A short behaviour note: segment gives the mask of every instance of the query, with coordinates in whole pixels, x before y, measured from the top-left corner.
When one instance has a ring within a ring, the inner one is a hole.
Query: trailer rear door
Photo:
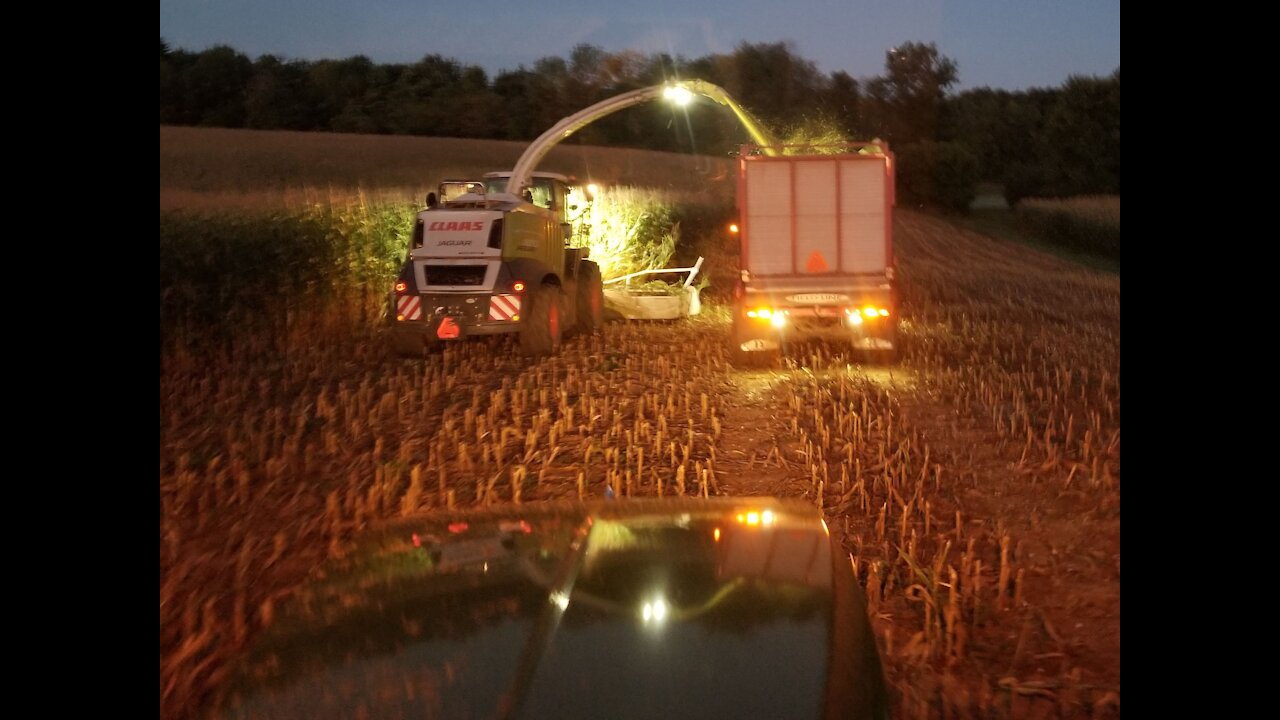
[[[740,159],[743,186],[738,197],[745,200],[742,210],[743,266],[756,275],[837,275],[883,273],[890,262],[889,223],[891,203],[888,162],[884,155],[747,156]]]

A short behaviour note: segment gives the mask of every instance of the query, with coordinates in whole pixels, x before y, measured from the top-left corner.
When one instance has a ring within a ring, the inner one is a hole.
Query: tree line
[[[614,95],[679,77],[703,79],[721,86],[779,137],[800,143],[824,138],[887,139],[899,153],[905,194],[960,208],[964,189],[948,200],[948,186],[986,180],[1003,183],[1011,201],[1025,196],[1119,193],[1119,68],[1109,78],[1073,76],[1060,87],[1011,92],[986,87],[952,94],[960,68],[931,44],[908,42],[887,51],[884,74],[858,80],[841,70],[825,74],[786,43],[742,43],[732,52],[691,59],[632,51],[609,52],[585,43],[574,48],[568,58],[548,57],[489,78],[485,71],[433,53],[412,64],[377,64],[362,55],[339,60],[302,61],[264,55],[255,60],[223,44],[198,52],[170,48],[160,39],[160,124],[432,136],[530,141],[565,116]],[[728,112],[686,112],[663,103],[649,103],[590,124],[567,142],[710,154],[731,153],[747,136]]]

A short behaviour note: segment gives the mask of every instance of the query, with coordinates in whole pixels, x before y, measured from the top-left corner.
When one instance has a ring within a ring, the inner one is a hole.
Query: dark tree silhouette
[[[412,64],[377,64],[362,55],[338,60],[300,61],[265,55],[255,61],[229,47],[217,46],[195,53],[173,48],[161,37],[160,122],[170,124],[531,140],[567,115],[618,93],[681,78],[699,78],[721,86],[778,137],[889,139],[897,150],[932,141],[916,154],[916,167],[956,167],[955,177],[968,178],[974,166],[980,178],[1004,183],[1010,200],[1029,195],[1119,192],[1119,68],[1107,78],[1071,77],[1060,87],[1013,92],[984,88],[949,95],[958,78],[958,66],[932,43],[906,42],[888,51],[883,75],[858,79],[841,70],[825,75],[787,43],[741,43],[730,53],[691,58],[631,51],[612,52],[584,43],[573,48],[568,58],[547,57],[489,79],[484,70],[433,53]],[[703,101],[684,108],[654,102],[608,116],[576,133],[568,142],[723,155],[751,140],[730,112]]]
[[[886,104],[889,139],[902,144],[937,138],[940,109],[948,88],[958,81],[958,67],[954,61],[940,54],[935,44],[906,42],[886,52],[886,75],[876,89],[880,101]]]

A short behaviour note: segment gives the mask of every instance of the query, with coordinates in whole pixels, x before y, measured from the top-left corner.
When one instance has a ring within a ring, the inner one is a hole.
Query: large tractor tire
[[[522,323],[519,334],[519,340],[522,351],[527,355],[538,357],[552,355],[559,351],[561,340],[561,289],[557,286],[549,283],[545,283],[527,298],[528,311]]]
[[[582,261],[580,268],[577,289],[577,326],[580,331],[586,334],[592,334],[596,332],[603,326],[604,320],[603,286],[601,273],[597,264],[590,261]]]

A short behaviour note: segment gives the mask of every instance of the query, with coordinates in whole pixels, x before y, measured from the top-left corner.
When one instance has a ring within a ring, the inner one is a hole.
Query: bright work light
[[[682,107],[687,106],[694,96],[690,91],[681,86],[668,86],[663,93],[663,97],[677,105]]]

